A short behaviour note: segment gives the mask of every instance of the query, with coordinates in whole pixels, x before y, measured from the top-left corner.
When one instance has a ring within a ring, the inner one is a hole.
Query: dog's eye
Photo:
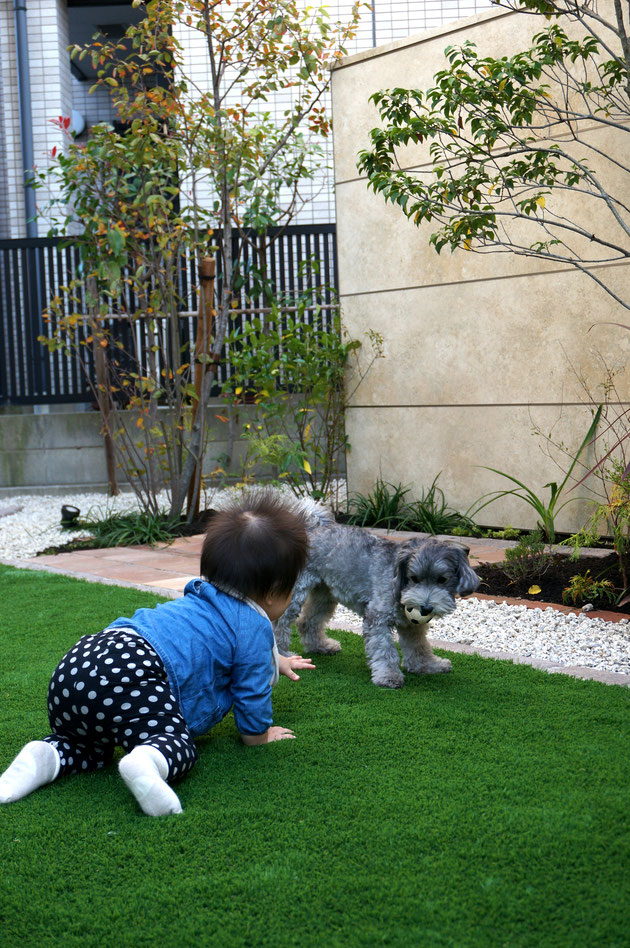
[[[437,577],[436,583],[441,585],[446,584],[447,580],[447,577],[443,575]]]

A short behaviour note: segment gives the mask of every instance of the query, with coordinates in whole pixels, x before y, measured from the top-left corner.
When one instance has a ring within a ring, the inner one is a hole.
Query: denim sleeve
[[[256,735],[264,733],[272,724],[272,704],[271,700],[272,688],[271,684],[272,672],[270,655],[265,660],[240,663],[233,665],[232,684],[233,711],[237,729],[241,734]]]

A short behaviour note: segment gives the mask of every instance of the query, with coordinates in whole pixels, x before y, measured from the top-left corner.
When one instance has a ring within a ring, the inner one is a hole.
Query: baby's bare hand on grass
[[[300,676],[295,673],[294,669],[315,669],[316,667],[310,658],[304,658],[299,655],[293,655],[291,656],[279,656],[279,672],[292,680],[299,680]]]
[[[295,739],[295,734],[289,729],[281,727],[270,727],[267,733],[267,743],[288,739]]]

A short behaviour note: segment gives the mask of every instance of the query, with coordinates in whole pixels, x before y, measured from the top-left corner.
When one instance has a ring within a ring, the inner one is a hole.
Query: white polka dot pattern
[[[60,775],[77,773],[101,768],[111,761],[116,745],[129,751],[139,744],[147,744],[157,748],[169,764],[169,780],[183,776],[197,760],[197,752],[176,700],[172,694],[163,663],[147,641],[131,631],[114,629],[83,637],[62,660],[53,674],[48,693],[48,712],[52,733],[45,740],[55,746],[61,758]]]

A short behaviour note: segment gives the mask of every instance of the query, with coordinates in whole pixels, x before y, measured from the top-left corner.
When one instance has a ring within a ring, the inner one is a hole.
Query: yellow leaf
[[[537,585],[531,585],[528,590],[528,594],[533,595],[534,595],[538,594],[542,592],[541,587]]]
[[[308,460],[304,460],[303,463],[303,468],[308,475],[312,474],[312,470],[310,464]]]
[[[244,387],[240,386],[236,388],[235,389],[235,393],[236,395],[240,395],[242,392]]]
[[[304,441],[307,441],[309,438],[311,427],[311,423],[309,423],[306,427],[304,431],[304,436],[303,434]]]
[[[544,208],[545,206],[545,197],[541,196],[537,198],[536,202],[540,207]]]

